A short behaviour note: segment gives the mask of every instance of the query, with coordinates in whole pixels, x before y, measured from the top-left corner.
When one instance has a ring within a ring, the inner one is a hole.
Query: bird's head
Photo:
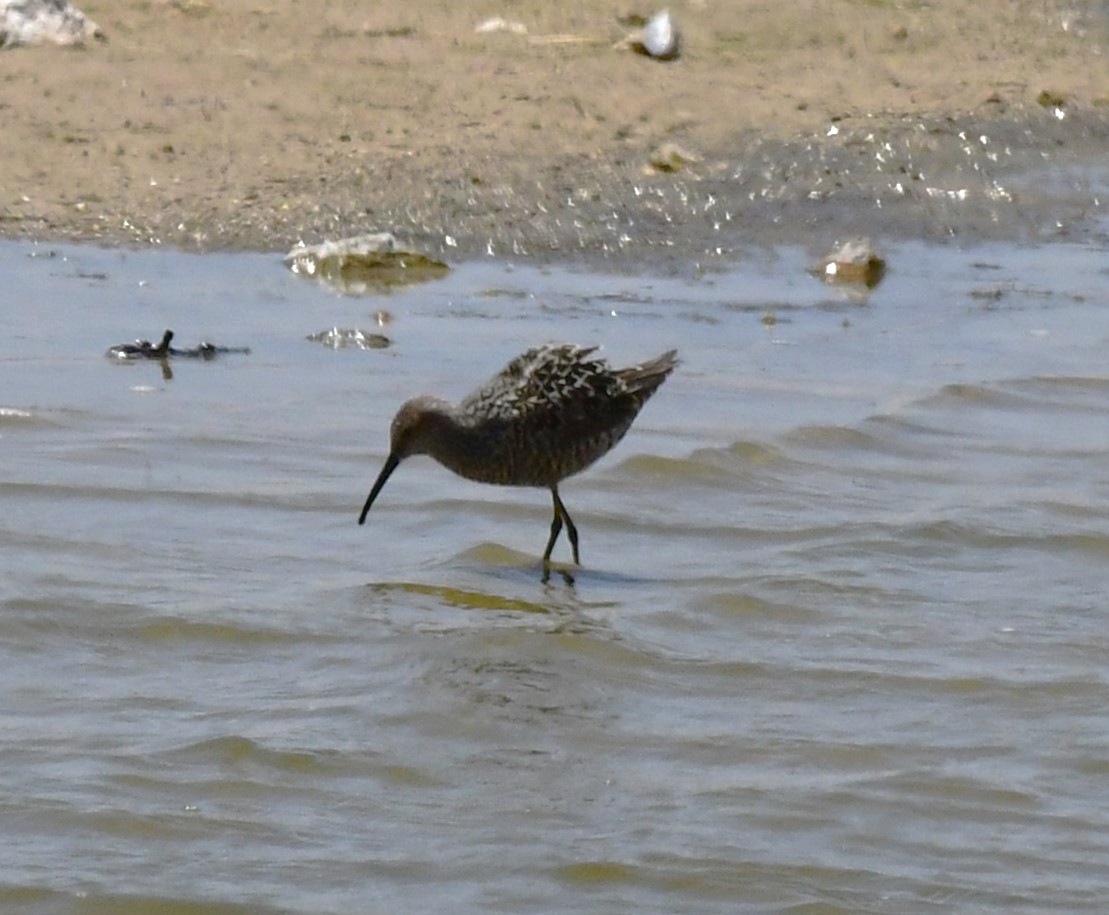
[[[410,400],[403,404],[393,419],[390,430],[390,453],[369,494],[359,518],[359,524],[363,524],[372,504],[392,473],[403,459],[413,455],[431,453],[439,434],[438,430],[448,419],[449,404],[435,397],[422,396]]]
[[[428,396],[421,396],[405,402],[398,411],[390,426],[390,453],[399,461],[416,454],[426,454],[431,452],[439,434],[438,430],[444,422],[448,405],[440,399]]]

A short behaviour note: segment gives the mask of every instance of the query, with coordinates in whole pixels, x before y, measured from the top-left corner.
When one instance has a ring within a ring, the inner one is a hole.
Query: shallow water
[[[462,266],[445,281],[379,298],[345,298],[286,274],[273,256],[205,256],[0,243],[5,344],[0,349],[0,551],[1,909],[14,912],[766,912],[1101,911],[1109,875],[1109,570],[1109,277],[1104,252],[1092,246],[896,246],[884,283],[864,302],[814,281],[802,250],[752,251],[727,272],[665,276],[603,276],[490,262]],[[546,493],[469,484],[422,458],[401,465],[361,529],[356,515],[383,460],[394,408],[418,391],[460,397],[528,345],[553,338],[602,343],[613,362],[631,362],[677,345],[684,360],[613,455],[561,489],[581,532],[584,569],[540,581],[550,507]],[[107,346],[168,328],[183,347],[208,339],[253,350],[206,363],[116,365],[103,356]],[[304,337],[332,325],[371,328],[379,307],[392,312],[389,350],[330,350]]]

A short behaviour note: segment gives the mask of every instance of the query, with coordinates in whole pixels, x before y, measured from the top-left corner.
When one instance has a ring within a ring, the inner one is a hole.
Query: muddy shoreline
[[[109,38],[81,50],[38,47],[0,50],[5,69],[0,140],[0,236],[116,244],[283,251],[295,244],[388,229],[413,246],[453,261],[486,254],[543,259],[712,261],[750,244],[819,243],[845,235],[980,239],[1103,236],[1109,119],[1109,14],[1092,4],[987,2],[982,4],[736,3],[721,9],[700,0],[670,5],[683,38],[681,58],[666,64],[614,48],[624,7],[573,0],[555,8],[529,1],[480,15],[421,0],[387,11],[348,1],[328,4],[308,20],[293,0],[251,5],[209,0],[81,5]],[[497,13],[523,25],[527,33],[476,33],[475,24]],[[661,150],[675,172],[652,165]]]

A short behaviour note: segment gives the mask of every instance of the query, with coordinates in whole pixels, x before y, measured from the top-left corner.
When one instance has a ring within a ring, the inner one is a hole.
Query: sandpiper
[[[558,493],[558,483],[593,464],[620,441],[645,403],[678,364],[675,349],[630,368],[614,369],[593,354],[597,348],[565,344],[537,346],[523,353],[456,406],[437,397],[423,396],[404,402],[392,422],[390,452],[358,518],[361,525],[382,488],[403,458],[424,453],[464,478],[493,484],[550,488],[554,512],[543,560],[546,565],[565,523],[575,564],[580,564],[578,533]]]

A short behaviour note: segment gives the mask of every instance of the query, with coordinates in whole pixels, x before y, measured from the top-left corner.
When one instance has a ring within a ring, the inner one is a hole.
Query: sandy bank
[[[415,244],[455,259],[488,251],[541,256],[650,256],[655,250],[699,256],[751,242],[872,228],[924,236],[1022,234],[1060,221],[1080,232],[1095,213],[1096,164],[1109,146],[1109,20],[1091,4],[944,0],[928,4],[826,0],[799,3],[690,1],[670,5],[683,37],[683,57],[664,64],[611,47],[627,31],[617,20],[625,5],[579,1],[496,3],[476,13],[436,0],[385,4],[150,0],[146,2],[80,4],[109,37],[81,51],[41,47],[1,50],[0,234],[203,248],[283,249],[295,243],[388,228]],[[651,152],[669,141],[699,159],[673,174],[649,167]],[[527,34],[475,34],[475,23],[497,14],[526,25]],[[1046,163],[1078,175],[1054,189],[1020,177]]]

